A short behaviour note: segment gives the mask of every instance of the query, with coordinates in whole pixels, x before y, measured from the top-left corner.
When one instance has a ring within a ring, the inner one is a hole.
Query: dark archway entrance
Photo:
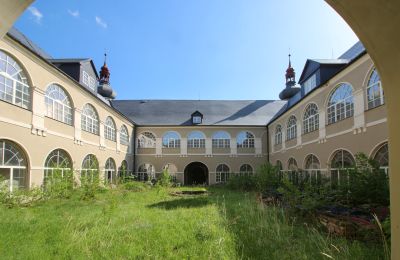
[[[193,162],[189,164],[185,167],[184,174],[184,184],[187,185],[197,185],[208,184],[208,169],[206,165],[200,162]]]

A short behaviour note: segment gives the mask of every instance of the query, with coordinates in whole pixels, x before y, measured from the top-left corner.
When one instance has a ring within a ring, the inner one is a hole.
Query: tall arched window
[[[275,145],[278,145],[282,143],[282,129],[281,125],[277,125],[275,129]]]
[[[336,122],[353,116],[354,112],[353,93],[352,86],[346,83],[342,83],[337,86],[330,96],[329,101],[327,107],[328,121],[328,125]]]
[[[82,163],[81,174],[81,176],[87,177],[91,177],[92,178],[98,175],[99,168],[99,164],[97,159],[95,155],[91,154],[88,154],[84,159]]]
[[[237,136],[237,147],[240,148],[254,148],[255,144],[255,138],[253,134],[247,131],[242,131],[244,132],[240,132]]]
[[[27,160],[22,150],[15,144],[7,140],[0,140],[0,186],[4,185],[9,187],[10,192],[17,189],[26,187],[26,174],[28,165]]]
[[[24,108],[28,109],[30,105],[30,97],[31,99],[30,87],[28,84],[28,80],[25,72],[15,59],[0,50],[0,100],[8,102]]]
[[[67,124],[72,125],[72,106],[68,95],[63,88],[56,84],[52,84],[47,88],[45,97],[46,111],[46,116]]]
[[[276,168],[280,171],[284,170],[283,169],[283,165],[281,161],[279,160],[277,160],[276,163]]]
[[[115,142],[116,140],[116,127],[114,121],[111,117],[107,117],[105,122],[104,133],[105,138],[107,139]]]
[[[298,169],[297,161],[293,158],[290,158],[288,161],[288,170],[291,171],[297,171]]]
[[[198,131],[192,131],[188,136],[187,142],[188,146],[188,148],[205,148],[205,136],[202,132]]]
[[[345,150],[339,150],[337,151],[336,151],[331,161],[331,168],[334,169],[343,169],[350,168],[354,167],[355,163],[354,156],[353,158],[352,154]]]
[[[384,104],[384,98],[383,89],[382,89],[380,77],[376,69],[377,68],[374,68],[370,76],[367,87],[367,95],[368,109],[371,109]]]
[[[128,174],[128,164],[126,160],[123,160],[120,167],[119,168],[119,176],[122,177],[126,177]]]
[[[377,162],[378,162],[380,167],[385,168],[387,168],[389,165],[389,156],[388,143],[386,143],[382,145],[375,154],[373,159]]]
[[[253,169],[251,165],[247,164],[244,164],[240,166],[240,176],[248,176],[253,174]]]
[[[305,164],[305,169],[308,170],[316,170],[320,169],[320,164],[319,160],[315,155],[311,154],[307,156]]]
[[[170,131],[165,134],[164,133],[163,140],[163,147],[166,148],[179,148],[180,146],[180,136],[175,132]]]
[[[219,132],[215,132],[212,137],[212,144],[213,148],[230,148],[230,134],[224,131],[217,131]]]
[[[137,176],[139,181],[145,181],[152,180],[154,177],[155,179],[155,169],[153,165],[149,164],[146,163],[139,166],[138,171],[138,176]]]
[[[54,176],[55,171],[60,172],[62,177],[63,177],[65,172],[69,172],[72,171],[72,161],[68,153],[65,151],[61,149],[57,149],[53,151],[48,155],[48,156],[45,163],[45,180]]]
[[[156,146],[156,138],[154,134],[150,132],[145,132],[140,134],[139,133],[138,140],[138,148],[155,148]]]
[[[229,179],[229,174],[230,170],[229,167],[225,164],[221,164],[217,166],[216,171],[216,182],[219,183],[226,183]]]
[[[115,183],[117,175],[116,174],[116,166],[115,162],[113,158],[108,158],[105,165],[105,178],[106,182],[111,183]]]
[[[293,115],[289,117],[287,125],[287,133],[286,138],[287,142],[289,140],[295,139],[297,136],[297,120],[295,116]]]
[[[120,144],[128,146],[129,144],[129,135],[127,127],[124,125],[122,125],[120,131]]]
[[[94,134],[99,134],[99,122],[97,113],[95,109],[92,105],[88,104],[86,104],[83,108],[81,118],[81,126],[84,131]]]
[[[317,105],[312,103],[308,105],[305,111],[303,121],[303,133],[305,134],[319,129],[319,116],[318,109]]]

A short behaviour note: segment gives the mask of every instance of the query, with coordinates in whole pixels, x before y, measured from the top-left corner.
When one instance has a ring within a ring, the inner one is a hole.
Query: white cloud
[[[36,22],[39,23],[40,23],[42,18],[43,18],[43,14],[35,7],[31,6],[33,7],[29,7],[28,9],[32,15],[33,15]]]
[[[100,18],[101,17],[96,16],[95,19],[95,20],[97,24],[105,29],[108,27],[107,23]]]
[[[71,11],[73,10],[68,9],[68,13],[72,16],[75,17],[79,17],[80,13],[79,10]]]

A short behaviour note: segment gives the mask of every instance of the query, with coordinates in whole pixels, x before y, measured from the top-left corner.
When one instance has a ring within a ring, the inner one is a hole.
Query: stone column
[[[104,132],[105,128],[104,123],[105,122],[101,121],[99,123],[99,145],[101,148],[105,148],[105,141]]]
[[[185,137],[181,138],[181,155],[187,155],[187,139],[188,138]]]
[[[255,139],[255,154],[257,155],[261,155],[262,153],[262,142],[261,138],[257,137]]]
[[[157,156],[161,156],[162,154],[162,138],[158,137],[156,139],[156,154]]]
[[[121,148],[120,139],[120,132],[117,128],[116,133],[116,148],[117,152],[120,152]],[[128,154],[131,146],[130,143],[128,143]]]
[[[210,138],[206,137],[205,142],[205,151],[206,155],[212,155],[212,138]]]
[[[81,136],[82,129],[81,128],[81,111],[80,109],[75,107],[74,110],[74,131],[74,143],[80,145],[82,145],[83,144]]]
[[[232,137],[230,143],[231,155],[237,155],[237,142],[236,137]]]
[[[297,128],[296,126],[297,132],[297,146],[301,146],[302,144],[302,125],[301,123],[297,123]]]
[[[320,110],[319,113],[319,142],[322,143],[326,141],[326,114],[325,110]]]
[[[363,131],[365,132],[366,131],[365,122],[365,115],[364,110],[365,112],[364,98],[364,94],[363,89],[359,89],[353,93],[354,101],[354,132],[355,134],[360,133]]]

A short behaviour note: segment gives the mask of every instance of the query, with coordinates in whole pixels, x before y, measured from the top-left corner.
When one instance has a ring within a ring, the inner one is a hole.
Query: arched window
[[[340,150],[336,151],[331,161],[331,168],[334,169],[344,169],[354,167],[355,163],[355,161],[352,155],[348,151],[344,150]]]
[[[165,134],[164,133],[163,140],[163,147],[166,148],[179,148],[180,146],[180,136],[175,132],[170,131]]]
[[[0,100],[8,102],[24,108],[28,109],[30,105],[30,87],[28,84],[26,73],[18,63],[18,62],[8,55],[2,51],[0,51]]]
[[[305,111],[303,121],[303,133],[305,134],[319,129],[319,116],[318,109],[317,105],[312,103],[308,105]]]
[[[94,134],[99,134],[99,122],[97,113],[93,106],[89,104],[86,104],[83,108],[82,114],[81,117],[81,126],[84,131]]]
[[[138,176],[137,176],[139,181],[146,181],[151,180],[155,178],[155,170],[153,165],[149,164],[146,163],[139,166],[138,171]]]
[[[275,129],[275,145],[278,145],[282,143],[282,129],[281,125],[277,125]]]
[[[127,127],[124,125],[122,125],[120,131],[120,144],[128,146],[129,144],[129,135]]]
[[[336,122],[353,116],[354,112],[353,94],[351,85],[346,83],[342,83],[334,90],[330,96],[329,101],[327,107],[328,121],[328,125]]]
[[[297,136],[297,120],[295,116],[293,115],[289,117],[287,125],[287,133],[286,138],[287,142],[289,140],[295,139]]]
[[[119,169],[119,176],[122,177],[126,177],[128,174],[128,164],[126,160],[123,160]]]
[[[72,161],[70,157],[67,152],[61,149],[56,149],[49,154],[45,162],[45,181],[49,178],[54,177],[54,173],[56,172],[60,172],[61,176],[64,177],[64,173],[73,171],[72,170]]]
[[[368,109],[371,109],[384,104],[384,100],[383,89],[382,89],[380,77],[376,69],[377,68],[374,68],[370,76],[367,87],[367,95]]]
[[[217,166],[216,171],[216,182],[219,183],[226,183],[229,179],[229,174],[230,170],[229,167],[225,164],[221,164]]]
[[[26,173],[28,164],[24,154],[22,150],[18,146],[11,142],[7,140],[0,140],[0,186],[8,186],[10,192],[17,189],[26,187]]]
[[[192,131],[188,136],[187,145],[188,143],[188,148],[205,148],[205,136],[202,132],[198,131]]]
[[[308,170],[316,170],[320,169],[320,164],[319,160],[315,155],[311,154],[307,156],[305,164],[305,169]]]
[[[114,159],[110,158],[108,158],[105,165],[105,178],[106,182],[111,183],[115,183],[116,181],[116,165]]]
[[[224,131],[217,131],[219,132],[215,132],[212,137],[212,144],[213,148],[230,148],[230,134]]]
[[[97,159],[95,155],[91,154],[88,154],[84,159],[82,163],[81,174],[82,177],[91,177],[92,181],[94,179],[92,178],[98,175],[99,168],[99,164]]]
[[[386,143],[382,145],[375,154],[374,158],[373,158],[378,164],[379,162],[380,167],[385,168],[387,168],[389,165],[389,156],[388,143]]]
[[[297,161],[294,158],[290,158],[288,162],[288,170],[291,171],[297,171],[298,169]]]
[[[253,134],[249,132],[245,131],[241,132],[237,135],[237,147],[240,148],[254,148],[255,143],[255,139]]]
[[[114,121],[111,117],[107,117],[105,122],[104,133],[105,138],[107,139],[115,142],[116,140],[116,127]]]
[[[279,160],[277,160],[276,163],[276,168],[280,171],[284,170],[283,169],[283,165],[281,161]]]
[[[153,133],[149,132],[145,132],[140,134],[139,133],[138,140],[138,148],[155,148],[156,146],[156,138]]]
[[[248,176],[253,174],[253,169],[251,165],[247,164],[244,164],[240,166],[240,176]]]
[[[177,180],[177,172],[178,172],[177,168],[174,164],[170,163],[166,164],[163,168],[163,170],[166,170],[170,176],[173,182],[176,182]]]
[[[46,116],[67,124],[72,125],[72,106],[68,95],[63,88],[56,84],[52,84],[47,88],[45,97],[46,111]]]

